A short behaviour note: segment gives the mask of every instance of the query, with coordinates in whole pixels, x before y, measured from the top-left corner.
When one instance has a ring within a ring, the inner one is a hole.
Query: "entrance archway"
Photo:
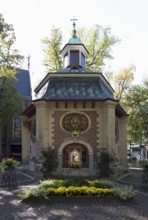
[[[75,167],[88,168],[89,166],[89,160],[88,151],[87,147],[81,144],[77,143],[72,143],[74,144],[70,144],[64,147],[63,152],[63,167]]]
[[[94,174],[93,171],[93,150],[90,144],[89,143],[84,141],[85,140],[80,140],[80,139],[75,142],[72,139],[64,141],[59,147],[58,150],[58,174],[61,175],[73,175],[75,169],[72,169],[72,163],[80,165],[79,173],[83,176],[84,174],[92,176]]]

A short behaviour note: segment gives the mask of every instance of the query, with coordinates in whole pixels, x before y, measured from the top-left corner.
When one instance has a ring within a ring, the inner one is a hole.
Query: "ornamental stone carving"
[[[65,115],[62,119],[62,126],[64,130],[71,133],[71,132],[76,131],[80,133],[81,132],[83,132],[87,130],[89,126],[89,120],[87,116],[81,113],[80,113],[74,112],[76,113],[69,113]]]

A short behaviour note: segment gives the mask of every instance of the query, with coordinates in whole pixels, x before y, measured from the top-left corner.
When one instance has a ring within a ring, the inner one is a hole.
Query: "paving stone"
[[[19,177],[21,181],[21,185],[16,189],[8,189],[0,188],[0,220],[148,220],[148,192],[146,189],[145,192],[141,191],[140,184],[139,187],[138,192],[134,199],[129,202],[124,202],[118,201],[114,199],[104,199],[104,200],[93,198],[89,199],[79,198],[72,198],[66,199],[62,198],[49,201],[50,202],[42,203],[43,202],[29,204],[25,203],[22,203],[18,195],[23,188],[32,188],[36,186],[36,184],[26,185],[26,181],[29,181],[29,177],[23,176],[25,174],[21,173]],[[22,180],[24,180],[24,186],[22,181]],[[125,180],[128,182],[128,179]]]

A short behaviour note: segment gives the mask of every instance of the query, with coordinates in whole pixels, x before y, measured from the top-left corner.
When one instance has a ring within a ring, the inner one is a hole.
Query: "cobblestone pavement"
[[[144,192],[138,192],[134,199],[130,201],[126,202],[122,201],[118,201],[114,199],[97,199],[93,198],[89,199],[82,198],[75,198],[71,199],[71,198],[66,199],[62,198],[57,199],[44,203],[40,202],[40,203],[33,202],[32,204],[22,203],[18,195],[22,188],[33,187],[34,185],[28,186],[21,186],[17,189],[8,190],[0,187],[0,220],[32,220],[148,220],[148,193]]]

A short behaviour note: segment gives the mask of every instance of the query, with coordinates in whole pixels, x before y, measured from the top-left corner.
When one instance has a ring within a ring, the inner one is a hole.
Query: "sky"
[[[78,19],[76,23],[76,27],[83,27],[90,28],[97,24],[102,26],[103,28],[110,27],[112,35],[114,35],[120,39],[120,43],[118,43],[112,47],[112,54],[114,58],[113,60],[107,61],[105,66],[104,71],[109,71],[115,73],[119,72],[121,68],[127,67],[133,64],[136,66],[136,70],[134,82],[136,84],[140,84],[144,78],[148,77],[148,58],[147,54],[148,50],[148,0],[0,0],[0,12],[7,23],[12,24],[14,28],[16,39],[15,48],[19,50],[20,54],[26,57],[30,56],[30,71],[33,89],[47,73],[43,66],[43,55],[41,39],[50,36],[50,31],[53,26],[60,28],[65,42],[66,44],[71,36],[72,26],[70,19],[74,17]],[[26,64],[25,68],[27,68]]]

